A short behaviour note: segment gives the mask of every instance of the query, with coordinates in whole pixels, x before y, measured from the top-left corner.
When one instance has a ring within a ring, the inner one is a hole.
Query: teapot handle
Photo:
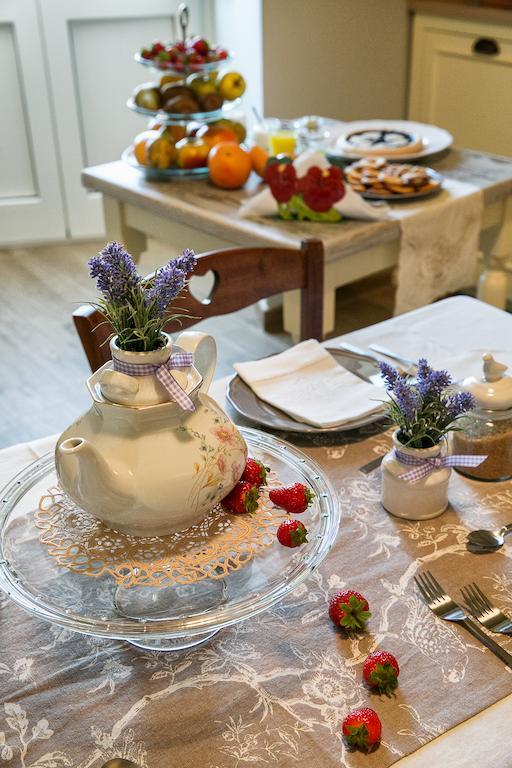
[[[197,331],[185,331],[178,336],[176,340],[176,345],[193,354],[194,358],[194,365],[201,375],[203,379],[199,392],[207,392],[210,386],[216,366],[217,356],[216,343],[214,338],[210,335]]]

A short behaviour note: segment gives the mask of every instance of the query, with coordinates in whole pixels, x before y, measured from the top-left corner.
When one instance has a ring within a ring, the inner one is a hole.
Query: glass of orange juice
[[[280,154],[284,154],[293,157],[295,156],[297,140],[297,134],[294,121],[290,120],[281,120],[278,128],[270,132],[268,138],[271,155],[275,156]]]

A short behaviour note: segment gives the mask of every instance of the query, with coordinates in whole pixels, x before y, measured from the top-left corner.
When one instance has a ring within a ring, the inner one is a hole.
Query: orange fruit
[[[234,131],[222,126],[213,126],[206,124],[199,129],[196,134],[200,138],[201,138],[212,148],[217,144],[223,142],[234,142],[238,143],[238,139],[236,134]]]
[[[158,136],[158,132],[154,130],[147,130],[137,135],[134,140],[134,146],[133,153],[138,163],[142,165],[149,165],[146,153],[146,145],[148,141],[157,137]]]
[[[249,152],[235,142],[221,142],[212,148],[208,157],[209,177],[213,184],[221,188],[232,189],[243,186],[247,180],[251,172],[252,168],[251,158]]]
[[[250,149],[250,154],[252,165],[253,170],[262,178],[264,178],[265,170],[269,155],[267,151],[256,145]]]

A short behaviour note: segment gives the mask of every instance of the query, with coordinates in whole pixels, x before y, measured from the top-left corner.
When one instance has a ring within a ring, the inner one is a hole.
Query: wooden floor
[[[89,372],[83,352],[70,319],[74,306],[94,298],[95,288],[87,273],[87,260],[103,246],[103,241],[22,249],[0,250],[0,356],[2,371],[0,378],[0,447],[62,431],[90,405],[84,382]],[[253,359],[282,350],[292,343],[286,333],[265,333],[259,308],[254,306],[240,312],[200,323],[197,327],[215,335],[219,354],[217,377],[231,373],[233,362]],[[386,319],[392,314],[393,295],[388,274],[338,290],[336,335]],[[154,240],[141,260],[140,271],[146,273],[167,261],[174,254]]]

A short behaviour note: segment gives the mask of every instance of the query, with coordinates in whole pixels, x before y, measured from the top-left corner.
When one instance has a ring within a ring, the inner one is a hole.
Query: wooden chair
[[[302,241],[300,249],[269,247],[244,247],[212,251],[199,255],[194,275],[201,276],[213,272],[214,283],[209,296],[200,302],[188,290],[179,298],[179,307],[186,310],[190,315],[181,318],[180,330],[188,328],[203,319],[233,312],[276,294],[296,289],[301,290],[301,317],[300,340],[311,338],[322,339],[324,258],[322,241],[311,239]],[[90,305],[82,305],[73,314],[74,322],[92,371],[96,370],[110,359],[110,347],[106,341],[112,333],[111,325],[103,323],[101,313]]]

